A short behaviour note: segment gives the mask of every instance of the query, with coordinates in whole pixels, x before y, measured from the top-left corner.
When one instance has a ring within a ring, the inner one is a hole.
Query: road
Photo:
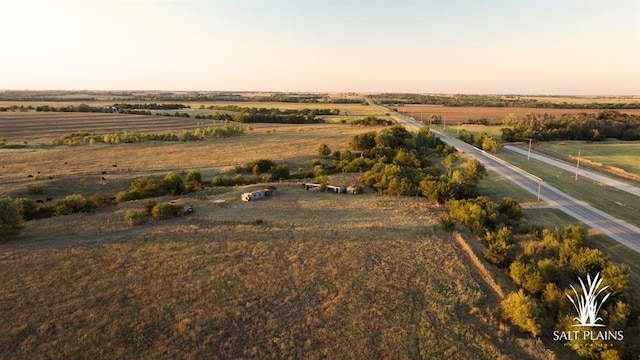
[[[628,184],[584,169],[578,169],[578,175],[606,185],[611,186],[634,195],[640,197],[640,188]],[[576,168],[575,165],[569,164],[532,152],[531,151],[530,157],[570,172],[575,172]],[[507,145],[503,148],[526,156],[529,155],[528,151],[513,146]]]
[[[533,194],[548,202],[552,206],[557,208],[635,251],[640,253],[640,229],[625,222],[615,218],[576,199],[545,183],[539,178],[513,165],[462,141],[441,133],[434,131],[442,141],[455,147],[460,151],[479,160],[489,169],[498,173]],[[379,108],[410,128],[417,130],[424,125],[407,116],[375,104],[367,99],[368,104]]]

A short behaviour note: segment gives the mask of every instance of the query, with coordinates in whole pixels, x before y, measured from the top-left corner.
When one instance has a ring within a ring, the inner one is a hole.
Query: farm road
[[[640,197],[640,188],[630,185],[620,181],[585,170],[579,168],[578,172],[579,176],[582,176],[606,185],[611,186],[634,195]],[[543,162],[573,173],[576,170],[574,165],[563,162],[538,154],[531,152],[530,157]],[[528,151],[509,145],[505,145],[504,148],[526,156]]]
[[[434,131],[442,141],[449,145],[455,146],[458,150],[481,161],[486,167],[498,173],[531,193],[535,195],[539,193],[540,198],[548,202],[552,206],[561,210],[571,216],[635,251],[640,253],[640,228],[633,226],[572,197],[557,189],[545,183],[539,178],[509,163],[460,140],[438,132]],[[375,104],[367,99],[367,102],[371,105],[377,106],[412,129],[416,130],[422,127],[421,123],[412,118]]]

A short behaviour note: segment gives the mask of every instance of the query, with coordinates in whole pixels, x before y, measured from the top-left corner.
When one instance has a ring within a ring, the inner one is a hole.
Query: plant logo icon
[[[603,280],[599,272],[592,280],[588,273],[586,286],[582,279],[578,277],[582,290],[581,295],[572,284],[571,287],[575,295],[575,299],[568,295],[567,296],[573,305],[579,315],[573,319],[578,321],[579,323],[572,326],[585,327],[591,326],[596,327],[604,327],[605,325],[598,322],[603,320],[598,314],[605,301],[608,299],[611,294],[609,293],[605,295],[599,303],[598,298],[609,286],[600,287]]]

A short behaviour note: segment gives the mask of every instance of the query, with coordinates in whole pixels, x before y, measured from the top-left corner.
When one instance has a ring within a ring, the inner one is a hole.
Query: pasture
[[[156,358],[179,353],[181,358],[324,358],[336,356],[358,358],[546,358],[545,344],[521,337],[501,321],[495,309],[498,297],[450,234],[433,230],[441,210],[422,199],[381,197],[374,194],[355,196],[309,193],[294,185],[280,185],[279,193],[274,198],[247,203],[239,201],[240,188],[204,200],[192,199],[197,212],[186,217],[129,228],[119,225],[117,215],[138,203],[127,203],[89,215],[76,215],[27,223],[20,242],[0,244],[0,314],[4,320],[0,337],[0,352],[15,359],[31,358],[36,354],[43,357],[66,358],[82,356]],[[227,205],[221,208],[210,205],[213,198],[228,199]],[[497,269],[488,268],[490,275],[507,280]],[[567,353],[560,346],[555,353]]]

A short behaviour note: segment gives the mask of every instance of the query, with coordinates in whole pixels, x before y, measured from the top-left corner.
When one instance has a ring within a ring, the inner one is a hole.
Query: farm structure
[[[360,193],[360,188],[354,185],[348,186],[340,185],[342,186],[326,185],[324,187],[324,191],[333,193],[342,194],[349,194],[356,195]],[[316,183],[302,183],[304,189],[310,191],[314,192],[318,192],[322,191],[322,184]]]
[[[182,210],[182,214],[175,214],[178,215],[185,215],[193,212],[193,206],[184,199],[179,199],[175,200],[169,201],[169,204],[179,206],[181,206]]]
[[[277,189],[275,186],[268,186],[265,188],[260,190],[256,190],[248,192],[246,192],[241,195],[241,199],[244,201],[248,201],[262,199],[269,196],[273,195]]]

